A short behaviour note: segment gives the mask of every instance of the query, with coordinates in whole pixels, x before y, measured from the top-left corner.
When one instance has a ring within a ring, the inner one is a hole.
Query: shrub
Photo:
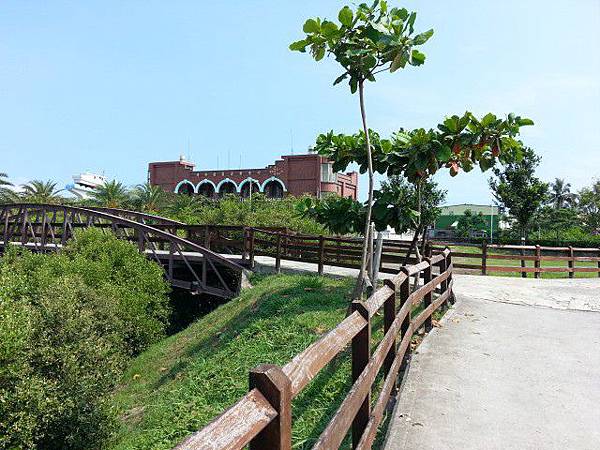
[[[0,260],[0,448],[86,449],[99,447],[116,425],[115,414],[108,394],[114,389],[127,359],[163,337],[168,313],[167,287],[160,268],[138,253],[135,247],[97,229],[90,229],[77,234],[77,240],[69,245],[62,254],[38,255],[12,249]]]

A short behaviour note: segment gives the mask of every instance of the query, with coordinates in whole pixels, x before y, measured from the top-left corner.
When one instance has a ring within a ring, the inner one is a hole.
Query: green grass
[[[520,260],[487,259],[487,266],[511,266],[520,267]],[[481,265],[481,257],[476,258],[460,257],[453,257],[453,263]],[[481,254],[481,248],[468,246],[451,246],[452,251],[457,252]],[[541,261],[541,267],[567,267],[567,261]],[[540,278],[567,278],[569,273],[565,272],[558,272],[542,273]],[[521,277],[521,272],[498,272],[488,271],[488,275],[497,276]],[[577,278],[594,278],[598,276],[597,273],[579,272],[575,272],[574,275]],[[597,267],[597,262],[576,262],[574,267]],[[534,267],[533,261],[526,261],[526,267]],[[528,273],[528,278],[533,278],[533,273]],[[589,256],[596,256],[595,253]],[[503,252],[505,255],[509,252]],[[474,271],[480,274],[480,271]]]
[[[249,369],[261,363],[284,364],[344,319],[353,282],[350,278],[339,280],[313,276],[279,275],[253,279],[254,287],[246,290],[238,297],[203,317],[181,332],[164,340],[137,357],[130,365],[115,396],[121,417],[121,426],[109,449],[170,449],[187,435],[205,425],[247,392]],[[333,360],[293,402],[293,448],[311,448],[350,388],[350,359],[347,350]],[[374,336],[375,341],[382,336],[378,331]]]

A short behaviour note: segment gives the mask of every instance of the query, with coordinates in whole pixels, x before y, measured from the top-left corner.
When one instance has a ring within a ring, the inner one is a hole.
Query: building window
[[[330,183],[335,183],[336,181],[336,175],[333,171],[332,167],[332,163],[322,163],[321,166],[321,182]]]

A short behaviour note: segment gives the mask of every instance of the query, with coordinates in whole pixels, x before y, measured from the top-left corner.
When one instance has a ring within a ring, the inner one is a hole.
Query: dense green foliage
[[[439,188],[437,183],[432,180],[424,180],[417,185],[409,182],[401,176],[392,176],[381,184],[380,190],[376,191],[373,212],[374,221],[378,230],[384,230],[390,225],[397,233],[401,234],[417,227],[419,223],[430,225],[434,223],[441,213],[440,207],[446,197],[446,191]]]
[[[41,255],[12,249],[0,259],[0,448],[80,449],[99,448],[114,428],[116,416],[108,395],[115,386],[127,360],[164,336],[169,312],[167,292],[168,286],[163,279],[162,269],[139,254],[135,247],[97,229],[90,229],[76,234],[77,239],[60,254]]]
[[[592,186],[582,189],[579,194],[579,201],[578,206],[584,226],[585,226],[588,232],[600,234],[600,180],[597,180]]]
[[[297,203],[296,208],[300,216],[304,218],[313,219],[324,226],[326,230],[336,235],[359,234],[363,232],[366,218],[366,212],[364,206],[359,202],[347,197],[329,196],[322,199],[317,199],[310,197],[306,197]]]
[[[485,231],[487,225],[485,221],[481,212],[474,214],[469,208],[458,218],[458,222],[456,230],[459,237],[469,237],[472,232],[479,231]]]
[[[501,168],[494,168],[493,172],[496,177],[489,180],[490,187],[498,205],[505,212],[513,219],[521,236],[526,237],[530,229],[534,215],[547,200],[548,184],[535,177],[535,170],[539,164],[541,158],[530,148],[524,148],[522,159],[510,163]]]

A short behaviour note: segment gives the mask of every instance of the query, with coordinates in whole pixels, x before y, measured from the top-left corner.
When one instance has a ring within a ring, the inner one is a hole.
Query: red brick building
[[[246,198],[252,192],[260,192],[271,198],[279,198],[289,194],[294,196],[309,194],[320,197],[329,193],[335,193],[341,196],[357,199],[358,177],[357,172],[333,173],[332,163],[326,158],[314,153],[283,156],[273,164],[261,169],[219,170],[194,170],[195,164],[187,161],[182,157],[179,161],[165,162],[154,162],[149,164],[148,178],[150,183],[171,192],[214,196],[234,192]]]

